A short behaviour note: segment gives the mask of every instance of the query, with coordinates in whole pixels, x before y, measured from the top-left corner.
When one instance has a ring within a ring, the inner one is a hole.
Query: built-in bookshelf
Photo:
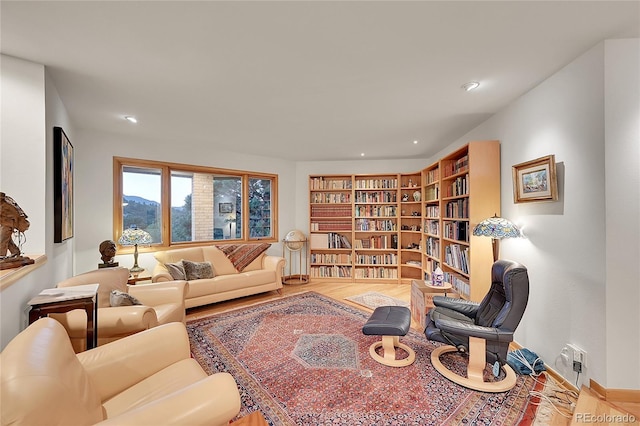
[[[481,300],[490,285],[490,271],[492,260],[491,239],[472,236],[472,229],[479,222],[500,212],[500,150],[498,141],[471,142],[421,170],[413,173],[370,175],[318,175],[309,177],[310,223],[310,277],[316,279],[367,282],[410,283],[415,279],[427,279],[438,266],[443,270],[445,277],[462,297],[477,301]]]

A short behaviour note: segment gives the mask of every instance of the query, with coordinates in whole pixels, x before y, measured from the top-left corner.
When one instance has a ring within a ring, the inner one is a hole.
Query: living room
[[[312,174],[407,173],[420,170],[440,157],[473,140],[499,140],[501,144],[501,215],[524,226],[526,239],[503,241],[500,258],[515,260],[527,266],[532,284],[528,308],[514,338],[520,345],[535,350],[552,368],[566,343],[574,343],[588,352],[587,370],[579,378],[571,371],[565,372],[567,380],[588,386],[590,378],[608,390],[636,390],[640,388],[640,367],[635,356],[640,350],[640,335],[635,331],[640,323],[639,246],[639,213],[638,92],[638,34],[629,39],[598,39],[566,63],[558,63],[555,72],[468,131],[450,139],[438,150],[406,158],[346,158],[339,160],[292,160],[234,150],[231,146],[203,146],[187,139],[176,142],[138,137],[134,134],[93,130],[74,120],[68,112],[63,93],[59,93],[47,64],[26,60],[17,53],[2,52],[2,112],[1,171],[2,191],[14,197],[28,214],[32,227],[26,232],[25,254],[46,254],[46,262],[2,291],[2,348],[27,325],[27,301],[41,290],[75,274],[94,269],[99,260],[98,243],[113,236],[113,156],[274,173],[279,177],[279,239],[290,229],[308,229],[308,176]],[[62,243],[53,243],[52,127],[62,126],[75,147],[75,237]],[[554,153],[558,168],[559,201],[549,203],[514,204],[510,169],[513,165]],[[155,263],[151,249],[140,254],[140,265],[151,270]],[[121,265],[131,264],[131,254],[116,256]],[[280,243],[273,243],[269,253],[280,255],[282,250]]]

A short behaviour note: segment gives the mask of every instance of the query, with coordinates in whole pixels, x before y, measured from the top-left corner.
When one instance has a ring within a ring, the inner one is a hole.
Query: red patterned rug
[[[313,292],[307,292],[191,321],[187,325],[194,357],[209,374],[225,370],[235,377],[241,393],[242,405],[240,417],[259,409],[271,425],[513,425],[528,423],[536,411],[529,403],[528,394],[535,384],[532,378],[519,376],[516,386],[508,392],[492,394],[473,391],[454,384],[440,375],[431,365],[430,355],[436,344],[427,340],[423,334],[413,330],[400,340],[415,350],[417,359],[411,366],[402,368],[387,367],[376,362],[368,355],[369,347],[379,337],[362,335],[361,328],[371,314]],[[464,360],[459,360],[460,365],[464,369]]]

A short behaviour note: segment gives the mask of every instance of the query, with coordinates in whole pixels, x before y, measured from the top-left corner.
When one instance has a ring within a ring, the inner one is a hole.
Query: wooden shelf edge
[[[34,260],[34,264],[24,266],[16,268],[4,270],[0,271],[0,291],[4,290],[25,276],[46,263],[47,257],[43,254],[38,255],[28,255],[26,256]]]

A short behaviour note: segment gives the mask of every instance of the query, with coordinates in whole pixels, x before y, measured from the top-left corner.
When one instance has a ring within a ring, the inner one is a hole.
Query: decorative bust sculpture
[[[110,267],[114,267],[119,265],[119,263],[114,261],[113,259],[116,253],[116,243],[112,240],[106,240],[99,244],[99,251],[101,254],[101,258],[104,263],[97,265],[101,268]]]
[[[14,200],[3,192],[0,192],[0,269],[6,269],[18,267],[34,263],[33,260],[27,257],[21,256],[21,247],[18,245],[24,240],[23,235],[25,231],[29,229],[30,223],[25,213]],[[12,239],[15,233],[18,239],[18,244]]]

